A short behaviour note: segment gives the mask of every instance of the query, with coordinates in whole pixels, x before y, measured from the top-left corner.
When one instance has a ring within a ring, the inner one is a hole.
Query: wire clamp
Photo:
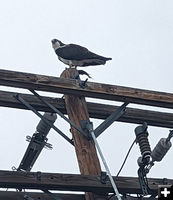
[[[91,123],[93,123],[88,120],[81,120],[81,123],[80,123],[83,130],[86,131],[86,130],[90,133],[89,124]],[[90,135],[89,133],[88,135],[88,139],[87,137],[88,140],[92,139],[91,133]]]
[[[34,138],[34,143],[35,141],[37,144],[41,144],[41,142],[37,139],[35,139],[36,137],[35,138],[36,133],[34,133],[34,135],[32,137],[28,135],[26,136],[26,140],[27,142],[31,142],[32,138]],[[53,145],[49,143],[47,143],[48,139],[46,137],[43,142],[44,144],[44,148],[50,150],[54,149],[53,148]]]
[[[108,178],[108,176],[106,172],[101,171],[100,180],[100,181],[102,184],[106,184],[106,182]]]

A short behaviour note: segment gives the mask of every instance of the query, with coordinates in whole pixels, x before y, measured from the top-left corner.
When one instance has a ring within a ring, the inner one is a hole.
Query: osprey
[[[107,62],[106,61],[113,59],[111,58],[109,58],[98,55],[90,51],[86,48],[79,45],[73,44],[65,44],[60,41],[56,39],[54,39],[50,42],[52,42],[52,46],[55,51],[55,52],[57,55],[59,60],[65,64],[69,65],[70,69],[71,67],[75,67],[76,68],[77,66],[82,67],[90,66],[95,65],[103,65]]]

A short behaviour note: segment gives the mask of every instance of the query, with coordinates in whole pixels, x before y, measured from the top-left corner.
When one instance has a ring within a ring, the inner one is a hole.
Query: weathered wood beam
[[[100,181],[100,176],[94,175],[95,176],[87,175],[62,174],[54,173],[40,173],[34,172],[28,172],[10,171],[6,171],[0,170],[0,188],[9,188],[38,189],[42,190],[45,189],[52,190],[73,191],[94,192],[100,194],[113,192],[113,189],[108,179],[104,185]],[[130,177],[114,177],[114,179],[121,194],[122,193],[126,193],[133,194],[142,193],[139,185],[138,178]],[[150,192],[157,192],[158,186],[163,184],[163,179],[148,178],[148,184],[151,190]],[[168,179],[168,184],[173,184],[173,180]]]
[[[65,94],[69,94],[81,96],[111,100],[141,104],[146,105],[156,106],[168,108],[173,108],[173,94],[171,93],[159,92],[155,91],[145,90],[134,88],[120,86],[107,84],[98,83],[90,82],[87,83],[87,87],[83,89],[79,84],[79,81],[72,79],[68,79],[60,78],[49,76],[20,72],[4,70],[0,69],[0,85],[7,86],[22,88],[39,90],[41,91],[45,91]]]
[[[35,200],[53,200],[53,198],[46,194],[37,192],[38,193],[32,192],[20,192],[4,191],[0,191],[0,199],[3,200],[21,200],[25,199],[23,198],[25,194],[27,195]],[[54,193],[55,197],[61,198],[63,200],[85,200],[85,199],[84,195],[80,194],[68,194]],[[122,196],[122,200],[138,200],[140,199],[136,197],[132,197],[128,196],[124,198]],[[117,198],[115,197],[111,197],[111,200],[117,200]],[[143,200],[146,199],[146,200],[149,198],[142,198]],[[152,198],[154,199],[149,199],[152,200],[156,200],[156,198]]]
[[[11,92],[3,91],[0,90],[0,106],[4,107],[15,108],[24,109],[28,110],[28,108],[20,102],[15,98],[14,99],[15,92]],[[37,111],[50,112],[52,111],[49,107],[39,100],[36,96],[30,94],[16,93],[18,94],[25,100],[33,106]],[[67,114],[65,106],[64,99],[60,98],[46,97],[45,96],[42,98],[48,102],[53,105],[62,112],[62,113]]]
[[[150,125],[159,127],[172,128],[173,128],[173,114],[171,113],[160,112],[154,111],[145,110],[141,109],[127,108],[125,114],[117,121],[123,122],[140,124],[144,122],[145,121]],[[108,105],[88,102],[87,105],[90,118],[105,119],[115,110],[117,109],[117,106]],[[9,107],[14,108],[27,109],[27,108],[13,97],[14,93],[12,92],[0,91],[0,106]],[[38,111],[50,112],[53,111],[49,108],[39,100],[34,95],[26,94],[20,94],[23,98],[33,106]],[[64,114],[68,114],[67,113],[65,106],[64,100],[61,98],[43,97],[44,100],[53,105],[58,109]]]
[[[53,198],[47,194],[43,193],[29,192],[20,192],[4,191],[0,191],[0,199],[3,200],[24,200],[24,195],[27,195],[35,200],[52,200]],[[80,194],[60,194],[54,193],[55,196],[62,199],[63,200],[85,200],[84,195]]]

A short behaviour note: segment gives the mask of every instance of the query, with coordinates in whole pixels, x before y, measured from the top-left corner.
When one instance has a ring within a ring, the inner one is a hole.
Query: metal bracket
[[[126,102],[123,104],[113,112],[110,116],[105,119],[107,120],[105,120],[96,128],[94,132],[95,132],[95,136],[97,137],[106,129],[115,121],[119,119],[125,112],[126,106],[129,104]]]
[[[61,117],[73,127],[81,133],[84,137],[88,138],[88,135],[81,129],[77,126],[69,119],[62,113],[56,108],[51,104],[44,100],[38,93],[33,90],[30,90],[30,92],[31,92],[41,101],[50,108]]]
[[[53,148],[52,144],[48,143],[47,142],[48,139],[46,138],[44,142],[44,147],[45,149],[52,150]],[[32,138],[31,136],[27,135],[26,137],[26,141],[29,142],[31,142]],[[38,140],[38,142],[39,142],[39,141]]]
[[[89,131],[88,128],[88,124],[91,122],[88,120],[81,120],[81,123],[80,123],[83,130]],[[92,139],[92,138],[91,134],[87,134],[87,138],[88,140]]]
[[[100,181],[102,184],[106,184],[106,182],[108,178],[108,176],[106,172],[101,171]]]
[[[41,181],[41,171],[37,171],[39,172],[36,172],[36,179],[39,181]]]
[[[126,106],[129,104],[126,102],[124,103],[118,108],[105,120],[94,130],[94,133],[96,138],[105,130],[115,121],[119,119],[125,112]],[[88,131],[88,124],[91,122],[87,120],[82,120],[81,122],[81,126],[83,130],[87,129]],[[89,140],[91,137],[91,135],[89,135]]]
[[[66,136],[62,131],[52,124],[45,118],[35,109],[26,101],[18,94],[16,93],[14,96],[13,94],[14,98],[15,98],[20,102],[25,105],[28,109],[32,111],[46,123],[57,132],[65,139],[71,144],[74,145],[71,139]]]

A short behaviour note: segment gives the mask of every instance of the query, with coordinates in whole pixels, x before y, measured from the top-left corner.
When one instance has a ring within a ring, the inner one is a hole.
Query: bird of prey
[[[56,39],[54,39],[50,42],[52,42],[52,46],[55,51],[55,52],[57,55],[59,60],[70,67],[83,67],[97,65],[103,65],[107,62],[106,61],[113,59],[111,58],[109,58],[98,55],[90,51],[86,48],[76,44],[65,44],[60,41]]]

